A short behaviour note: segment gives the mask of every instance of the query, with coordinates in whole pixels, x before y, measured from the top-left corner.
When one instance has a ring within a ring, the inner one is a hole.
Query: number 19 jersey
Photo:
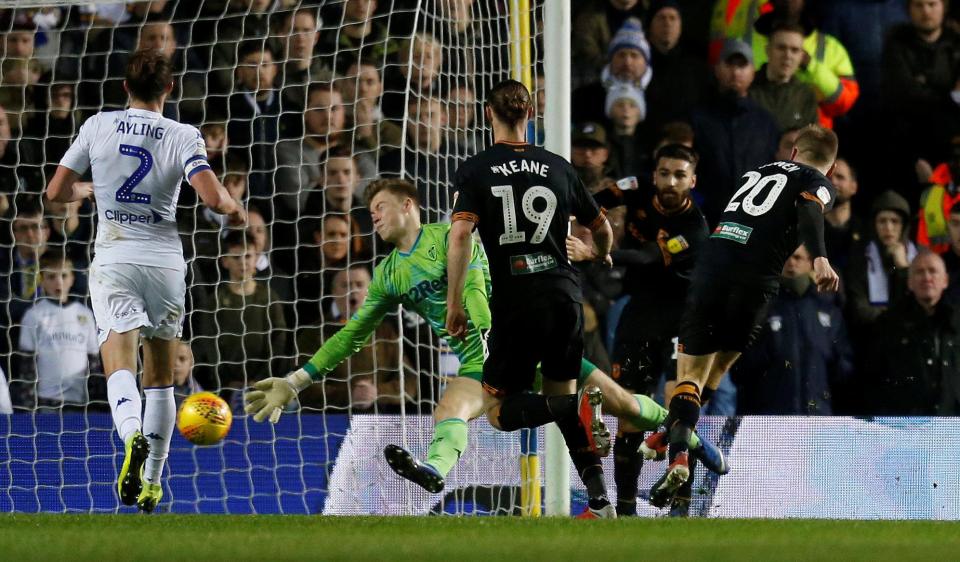
[[[577,270],[569,263],[565,244],[569,217],[574,215],[581,224],[594,228],[603,221],[604,215],[578,177],[575,170],[565,159],[541,148],[523,143],[506,143],[501,141],[465,161],[456,172],[455,183],[458,196],[453,213],[453,220],[469,220],[477,225],[490,267],[495,305],[559,291],[568,295],[576,302],[581,302],[582,298]]]
[[[183,267],[183,252],[176,225],[176,206],[182,179],[209,168],[203,138],[195,127],[170,120],[155,112],[139,109],[128,109],[124,111],[101,112],[91,117],[82,126],[77,137],[59,163],[81,175],[91,168],[98,213],[98,228],[95,245],[95,257],[99,264],[134,264],[178,269]]]
[[[763,165],[744,174],[741,186],[729,201],[697,264],[698,269],[706,269],[710,275],[741,280],[753,284],[776,284],[786,260],[799,247],[797,205],[802,201],[815,201],[825,213],[833,207],[836,191],[830,180],[814,168],[791,161],[779,161]]]

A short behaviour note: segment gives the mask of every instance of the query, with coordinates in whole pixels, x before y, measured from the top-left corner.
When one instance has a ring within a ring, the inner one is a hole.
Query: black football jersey
[[[709,233],[706,221],[701,211],[690,198],[681,208],[669,213],[659,203],[651,185],[640,189],[623,191],[614,187],[596,193],[593,198],[604,208],[611,209],[622,205],[626,205],[625,231],[618,250],[614,252],[614,265],[625,265],[624,292],[631,295],[631,304],[621,317],[621,322],[628,322],[637,337],[672,336],[676,334],[697,257],[705,246]],[[631,251],[649,248],[655,246],[661,256],[656,262],[646,265],[630,263],[629,259],[621,261],[618,257]]]
[[[476,224],[490,265],[494,302],[512,300],[516,297],[535,296],[557,289],[579,302],[582,298],[577,270],[568,261],[565,242],[570,216],[575,216],[581,224],[595,228],[605,217],[580,180],[571,164],[558,155],[529,144],[500,142],[490,147],[465,161],[456,172],[454,186],[458,193],[452,220],[470,220]]]
[[[741,185],[727,204],[701,258],[704,268],[712,275],[731,277],[754,283],[774,283],[779,277],[786,260],[799,247],[797,205],[804,200],[816,201],[825,213],[833,207],[836,191],[830,180],[814,168],[791,161],[777,161],[755,168],[742,176]]]

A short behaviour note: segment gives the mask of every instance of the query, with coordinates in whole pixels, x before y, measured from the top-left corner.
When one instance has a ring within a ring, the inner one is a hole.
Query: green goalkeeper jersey
[[[398,304],[416,312],[427,321],[439,337],[446,338],[447,258],[449,224],[428,224],[423,226],[410,252],[406,254],[395,249],[375,268],[365,301],[344,327],[326,342],[303,368],[317,381],[342,361],[362,348],[385,315],[395,310]],[[459,375],[479,379],[482,373],[484,357],[484,342],[481,330],[489,330],[491,323],[488,301],[490,278],[486,257],[480,244],[474,239],[472,256],[465,285],[464,304],[468,314],[468,333],[464,339],[448,338],[448,343],[460,359]]]

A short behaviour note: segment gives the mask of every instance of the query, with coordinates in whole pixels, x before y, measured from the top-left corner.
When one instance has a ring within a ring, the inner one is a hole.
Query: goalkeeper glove
[[[256,390],[246,393],[244,399],[245,404],[244,409],[248,415],[253,415],[255,421],[261,422],[268,418],[271,423],[276,423],[279,419],[284,408],[295,399],[299,392],[311,385],[313,381],[308,373],[301,368],[285,377],[271,377],[253,384]]]

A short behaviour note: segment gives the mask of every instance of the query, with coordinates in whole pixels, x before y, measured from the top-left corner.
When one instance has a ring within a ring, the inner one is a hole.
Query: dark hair
[[[773,35],[782,31],[797,33],[804,37],[807,35],[807,31],[801,23],[794,19],[783,18],[774,21],[771,25],[769,36],[772,40]]]
[[[409,197],[419,205],[419,196],[416,186],[410,182],[402,179],[394,178],[379,179],[370,183],[365,190],[364,197],[366,205],[369,206],[373,198],[380,192],[385,190],[400,197]]]
[[[230,229],[223,238],[221,246],[222,250],[227,250],[232,247],[242,246],[245,247],[255,247],[256,243],[252,235],[244,229]]]
[[[672,121],[663,125],[660,131],[660,142],[666,142],[666,144],[676,144],[693,143],[695,136],[693,128],[686,121]]]
[[[72,259],[68,256],[59,248],[51,247],[39,258],[39,262],[40,270],[58,268],[64,264],[69,264],[69,268],[72,269],[73,265]]]
[[[498,118],[510,125],[526,120],[531,106],[531,97],[529,92],[523,84],[515,80],[509,79],[499,83],[492,88],[488,95],[486,104],[491,108]]]
[[[39,196],[28,193],[23,193],[15,197],[13,207],[14,219],[25,216],[44,215],[43,207]]]
[[[129,59],[126,71],[126,83],[130,94],[133,98],[145,102],[151,102],[159,99],[163,94],[164,90],[173,80],[173,66],[170,60],[158,50],[138,50]]]
[[[839,142],[836,134],[830,130],[814,124],[803,128],[797,138],[794,145],[799,154],[806,161],[818,165],[832,165],[836,160]]]
[[[668,144],[658,149],[655,154],[654,161],[655,165],[659,165],[660,160],[663,158],[675,159],[689,162],[695,170],[699,160],[699,155],[694,149],[681,144]]]
[[[240,43],[237,52],[237,59],[238,63],[249,54],[254,53],[268,52],[276,59],[273,52],[263,39],[247,39]]]
[[[337,93],[343,96],[342,92],[330,82],[313,82],[308,86],[305,98],[305,101],[308,101],[311,95],[320,92]]]

